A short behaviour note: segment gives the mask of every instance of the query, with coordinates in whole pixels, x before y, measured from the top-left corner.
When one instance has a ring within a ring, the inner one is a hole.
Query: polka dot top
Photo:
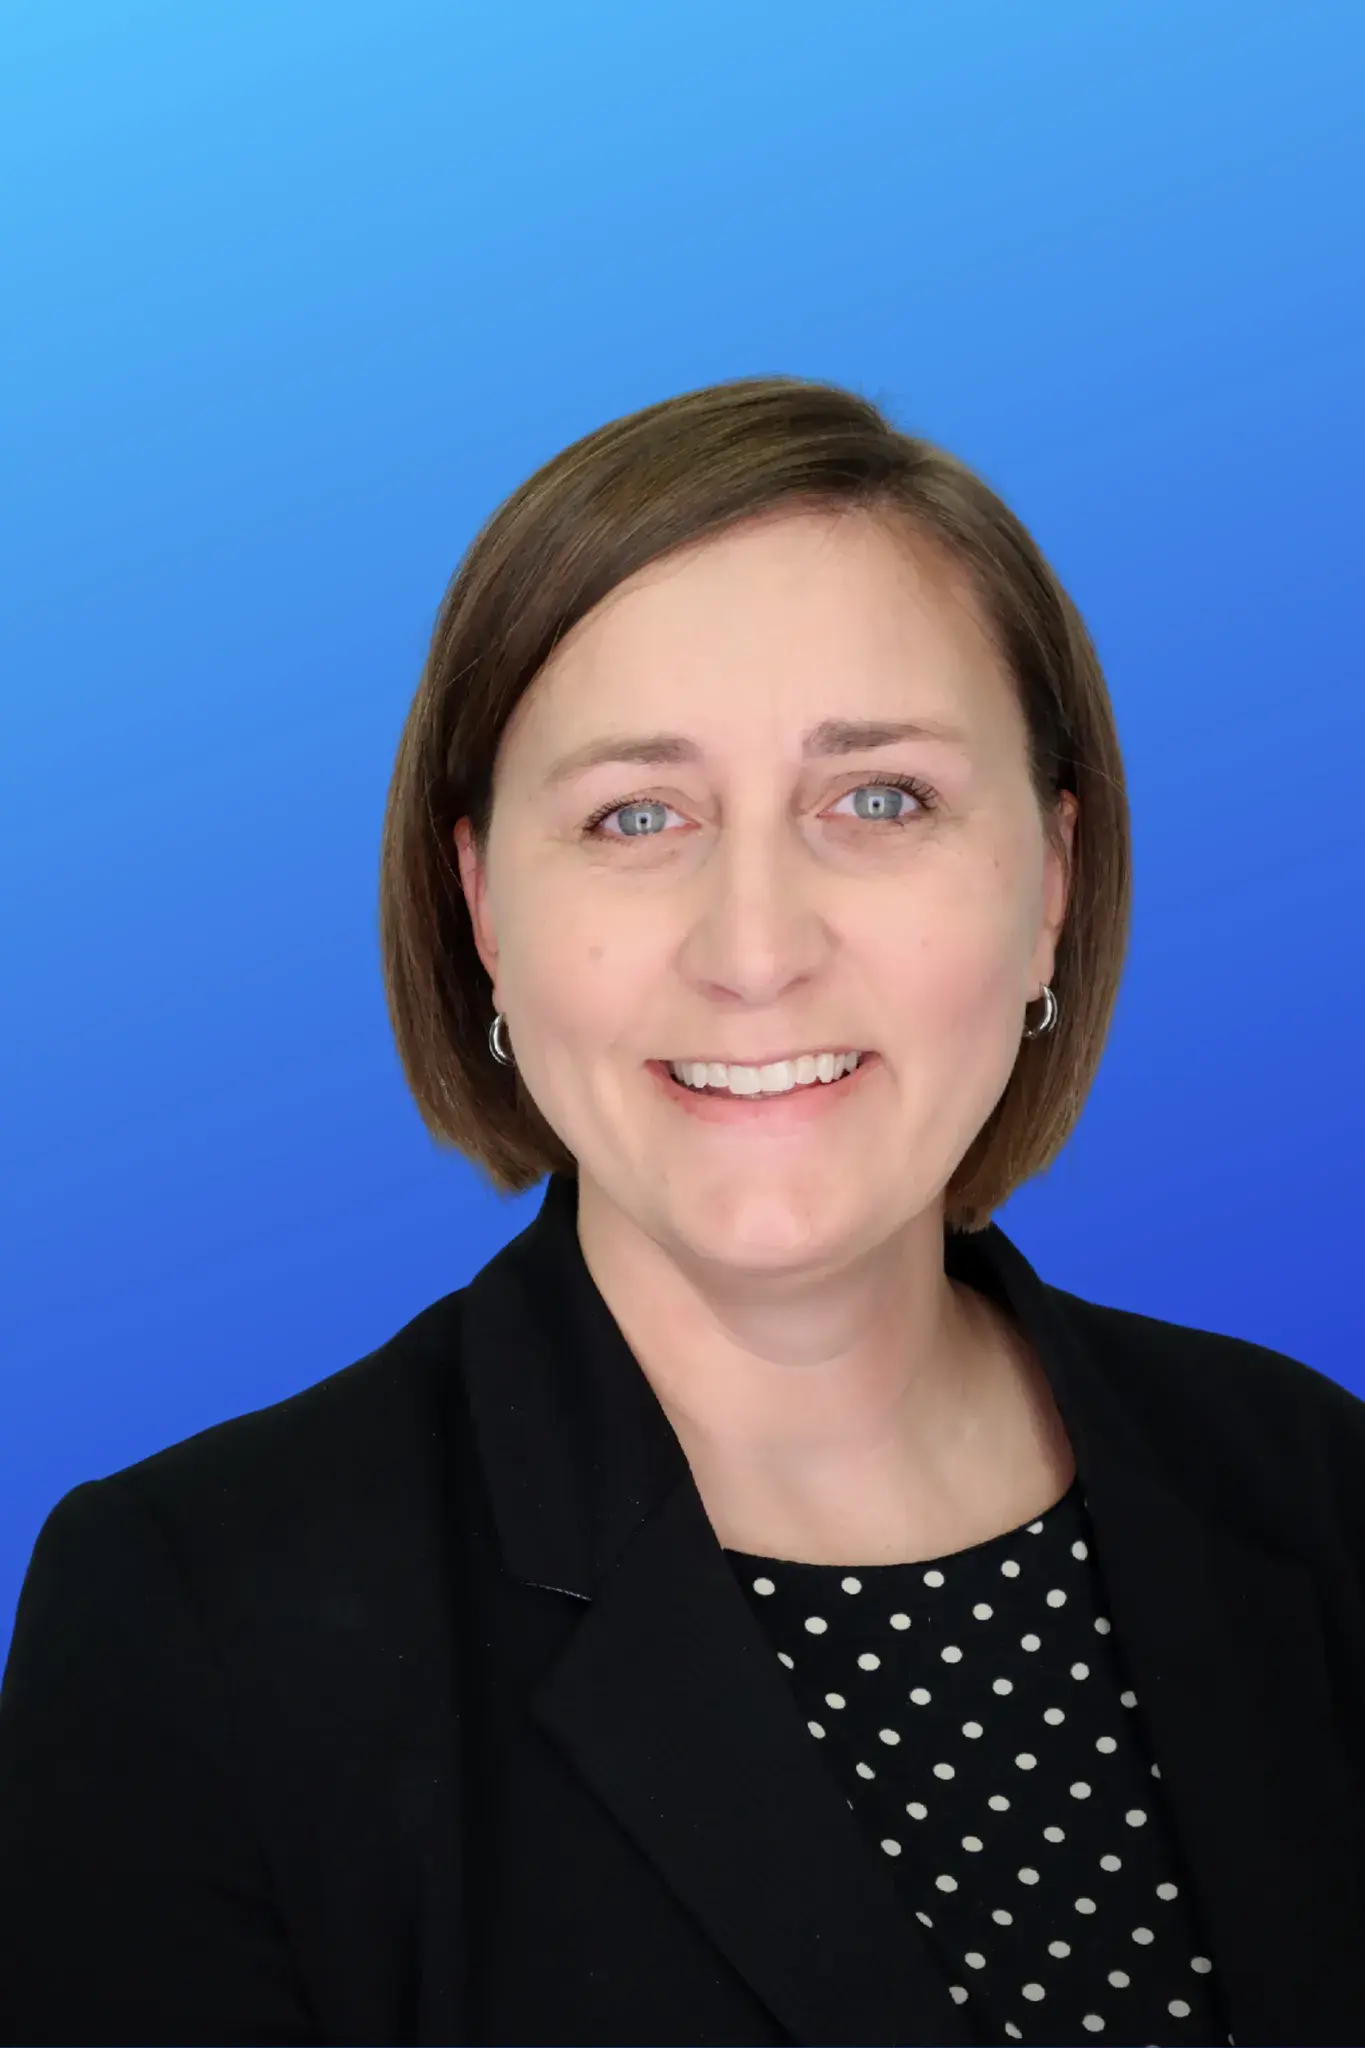
[[[1160,1770],[1145,1742],[1140,1702],[1127,1683],[1095,1566],[1079,1476],[1062,1499],[1026,1525],[935,1561],[856,1567],[781,1561],[727,1549],[726,1555],[787,1672],[802,1716],[853,1810],[887,1861],[979,2043],[1231,2044],[1211,1952],[1160,1794]]]

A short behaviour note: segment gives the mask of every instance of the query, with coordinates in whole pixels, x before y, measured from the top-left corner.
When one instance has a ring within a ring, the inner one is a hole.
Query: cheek
[[[913,919],[890,935],[884,930],[864,933],[862,948],[871,979],[891,991],[893,1005],[905,1016],[912,1032],[916,1021],[939,1029],[978,1032],[1010,1004],[1018,981],[1017,939],[1002,925],[996,910],[963,903],[946,912]]]
[[[519,937],[514,993],[519,995],[523,1008],[532,1014],[547,1044],[578,1041],[598,1046],[618,1031],[627,1035],[653,993],[657,1002],[662,957],[658,919],[636,932],[614,921],[611,929],[577,905],[565,903],[546,910]]]

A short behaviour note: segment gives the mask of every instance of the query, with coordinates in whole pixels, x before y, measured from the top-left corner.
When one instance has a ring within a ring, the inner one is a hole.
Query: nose
[[[684,966],[697,980],[752,1004],[773,1003],[817,974],[831,951],[831,935],[810,878],[791,850],[751,836],[726,848],[699,879],[699,897],[684,945]]]

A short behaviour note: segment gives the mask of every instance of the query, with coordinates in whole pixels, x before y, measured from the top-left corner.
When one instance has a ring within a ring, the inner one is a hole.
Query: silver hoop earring
[[[506,1065],[514,1064],[510,1049],[499,1045],[499,1033],[501,1028],[505,1026],[505,1018],[502,1012],[496,1012],[493,1019],[488,1035],[489,1046],[494,1058],[500,1063]],[[503,1035],[505,1041],[505,1029]]]
[[[1052,1030],[1056,1022],[1059,1012],[1057,1000],[1050,986],[1045,985],[1040,993],[1047,1006],[1044,1016],[1038,1025],[1031,1028],[1026,1027],[1021,1035],[1025,1038],[1034,1038],[1044,1035]]]

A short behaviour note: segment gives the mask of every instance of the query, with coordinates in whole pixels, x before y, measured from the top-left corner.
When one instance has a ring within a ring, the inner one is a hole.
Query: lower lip
[[[652,1061],[646,1063],[667,1096],[684,1112],[704,1122],[726,1125],[741,1125],[753,1129],[781,1129],[805,1123],[830,1113],[860,1091],[865,1076],[880,1062],[876,1053],[863,1054],[857,1067],[834,1082],[798,1087],[784,1093],[746,1097],[703,1093],[675,1080],[664,1062]]]

